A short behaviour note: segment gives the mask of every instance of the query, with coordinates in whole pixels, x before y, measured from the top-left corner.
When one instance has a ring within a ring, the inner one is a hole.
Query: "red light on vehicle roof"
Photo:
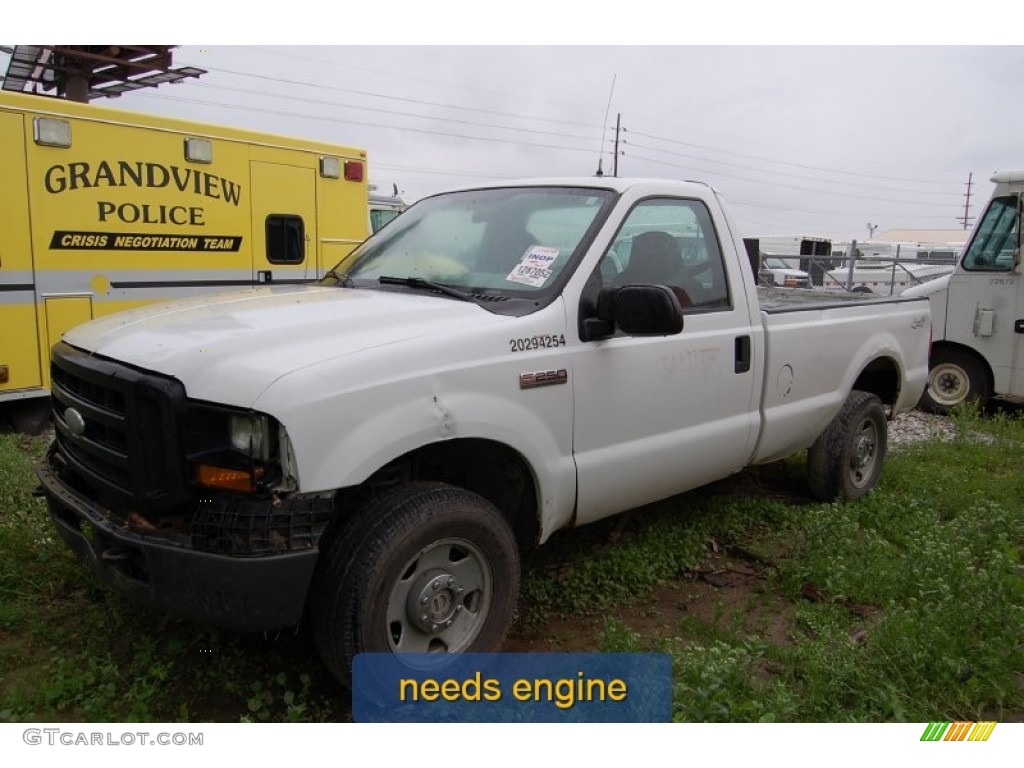
[[[344,164],[344,179],[351,181],[363,181],[364,177],[364,165],[361,161],[347,160]]]

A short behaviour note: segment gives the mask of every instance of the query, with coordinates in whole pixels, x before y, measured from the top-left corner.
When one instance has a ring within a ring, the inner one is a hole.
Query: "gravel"
[[[952,441],[956,435],[956,429],[947,417],[927,413],[917,410],[901,413],[889,422],[888,437],[888,442],[893,445],[917,443],[937,440],[944,441]]]

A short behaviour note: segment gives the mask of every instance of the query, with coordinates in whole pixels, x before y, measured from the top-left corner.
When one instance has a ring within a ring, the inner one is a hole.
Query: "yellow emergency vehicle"
[[[316,280],[369,234],[366,152],[355,148],[109,109],[36,95],[0,92],[0,407],[14,414],[32,411],[32,401],[49,394],[49,350],[65,330],[86,320],[149,302],[261,284]]]

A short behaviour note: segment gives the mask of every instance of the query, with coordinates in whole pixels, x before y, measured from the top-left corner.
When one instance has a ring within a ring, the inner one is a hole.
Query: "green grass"
[[[739,536],[749,548],[779,553],[767,575],[767,591],[791,602],[795,609],[790,642],[775,645],[739,626],[724,632],[703,632],[715,638],[674,637],[663,643],[675,658],[677,720],[922,721],[935,720],[1024,719],[1024,477],[1020,464],[1024,424],[999,417],[984,421],[962,414],[958,419],[961,437],[952,443],[921,446],[890,456],[882,488],[857,504],[810,506],[795,514],[778,516],[774,530],[754,529]]]
[[[575,650],[662,650],[672,654],[676,721],[919,721],[969,719],[1023,720],[1024,714],[1024,475],[1021,470],[1024,423],[963,412],[954,417],[961,436],[952,443],[931,443],[890,453],[881,488],[857,504],[813,505],[804,492],[802,456],[576,531],[562,532],[525,560],[520,622],[541,633],[555,624],[604,624],[602,636],[589,638],[581,631]],[[305,631],[268,637],[235,635],[142,613],[102,588],[74,560],[52,528],[43,503],[30,494],[36,483],[30,467],[45,449],[43,441],[0,434],[0,721],[311,721],[348,719],[348,701],[318,660]],[[747,590],[691,611],[680,609],[675,598],[695,586],[694,572],[732,553],[758,572]],[[786,631],[767,631],[772,620]]]
[[[318,720],[346,719],[349,706],[318,661],[307,638],[289,632],[273,637],[233,635],[140,612],[109,592],[79,565],[52,527],[44,502],[31,496],[37,484],[31,465],[45,453],[45,441],[0,433],[0,721],[85,721],[98,722]]]

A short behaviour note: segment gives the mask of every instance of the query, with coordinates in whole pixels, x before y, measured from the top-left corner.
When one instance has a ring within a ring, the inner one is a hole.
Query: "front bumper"
[[[318,556],[316,535],[305,550],[252,554],[225,554],[195,550],[186,539],[178,541],[163,534],[115,522],[109,512],[76,490],[64,484],[51,464],[53,453],[36,468],[56,530],[71,549],[110,588],[134,602],[172,616],[235,631],[269,631],[299,624]],[[288,509],[274,508],[273,515],[288,514]],[[304,514],[310,501],[304,500]]]

